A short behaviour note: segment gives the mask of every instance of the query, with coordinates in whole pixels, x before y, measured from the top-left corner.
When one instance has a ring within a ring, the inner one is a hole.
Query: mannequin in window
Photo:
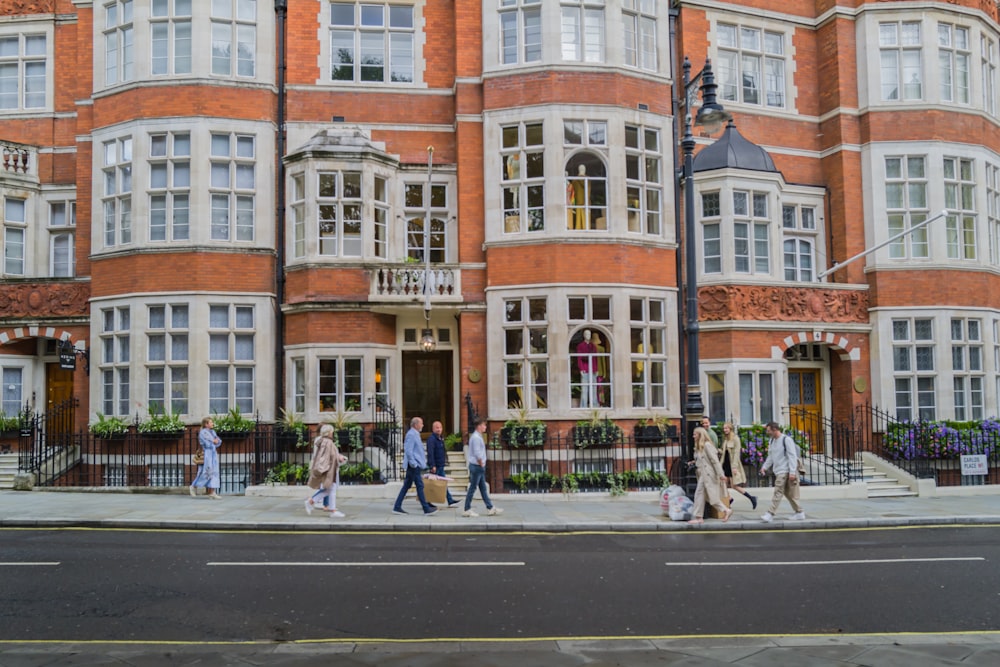
[[[507,156],[505,165],[506,167],[506,179],[512,181],[520,181],[520,168],[519,155],[515,154],[511,155]],[[512,189],[513,201],[513,206],[518,207],[519,191],[519,186]]]
[[[597,398],[598,405],[604,407],[609,404],[608,397],[608,386],[610,379],[608,372],[608,360],[606,354],[606,348],[598,332],[592,332],[592,339],[595,349],[595,358],[596,374],[595,381],[597,385]]]
[[[580,407],[596,407],[596,393],[595,382],[596,360],[594,356],[597,350],[592,340],[592,332],[588,329],[583,331],[583,339],[576,347],[577,358],[576,362],[580,375],[580,380],[582,387],[580,402]]]
[[[586,187],[586,166],[581,163],[578,167],[577,177],[568,181],[567,189],[568,219],[568,227],[571,229],[586,229],[587,225],[586,218],[587,214]]]

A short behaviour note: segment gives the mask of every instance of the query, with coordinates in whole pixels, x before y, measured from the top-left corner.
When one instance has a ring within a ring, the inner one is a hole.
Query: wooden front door
[[[410,419],[419,416],[424,420],[424,434],[429,433],[433,421],[441,421],[446,434],[458,429],[450,411],[453,402],[452,389],[452,351],[442,351],[440,352],[402,352],[402,399],[403,431],[408,430]]]
[[[71,436],[73,427],[73,410],[68,408],[68,402],[73,396],[73,381],[74,371],[61,368],[59,363],[46,363],[46,391],[45,424],[46,436],[50,444],[57,444]]]
[[[821,394],[820,379],[821,373],[819,369],[793,369],[788,371],[789,387],[789,393],[788,402],[790,410],[790,426],[808,435],[810,443],[810,452],[821,452],[823,443]]]

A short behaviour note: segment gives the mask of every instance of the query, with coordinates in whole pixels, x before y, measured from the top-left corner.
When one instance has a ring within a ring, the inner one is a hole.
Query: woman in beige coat
[[[712,443],[707,431],[701,427],[694,429],[694,461],[697,471],[697,485],[693,501],[694,505],[692,512],[693,518],[687,523],[694,524],[702,523],[707,494],[709,504],[718,511],[723,521],[728,521],[733,511],[720,500],[724,491],[724,473],[719,458],[717,449]]]
[[[336,445],[333,440],[334,429],[331,424],[324,424],[320,430],[320,435],[315,439],[313,453],[310,465],[309,488],[318,489],[310,498],[305,500],[306,513],[311,514],[317,502],[323,507],[325,500],[330,499],[327,508],[331,517],[343,518],[345,515],[336,508],[336,491],[339,480],[339,467],[341,463],[346,462],[346,458],[340,455]]]
[[[733,424],[728,422],[723,425],[722,458],[722,467],[730,488],[735,490],[749,499],[755,511],[757,505],[757,498],[746,491],[742,485],[746,483],[746,479],[741,458],[741,441]]]

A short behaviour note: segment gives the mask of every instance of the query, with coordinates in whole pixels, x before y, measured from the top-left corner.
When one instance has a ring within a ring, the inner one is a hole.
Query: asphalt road
[[[1000,526],[972,527],[666,534],[330,534],[41,529],[0,531],[0,640],[195,641],[542,638],[620,638],[677,635],[1000,631]]]

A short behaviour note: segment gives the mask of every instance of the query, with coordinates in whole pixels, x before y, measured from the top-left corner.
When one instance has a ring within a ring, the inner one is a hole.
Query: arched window
[[[598,155],[587,150],[573,155],[566,163],[566,186],[567,228],[571,230],[604,230],[608,229],[607,216],[607,171],[604,163]]]
[[[569,353],[571,382],[570,387],[573,407],[596,408],[611,407],[611,366],[610,341],[608,335],[594,328],[587,328],[576,331],[570,339]]]

